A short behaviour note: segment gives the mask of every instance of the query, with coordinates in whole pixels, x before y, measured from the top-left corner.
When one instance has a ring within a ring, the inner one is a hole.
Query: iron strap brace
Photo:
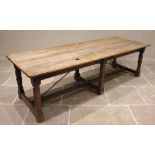
[[[57,81],[46,91],[41,95],[43,97],[44,96],[55,86],[64,78],[70,73],[68,72],[64,75]]]

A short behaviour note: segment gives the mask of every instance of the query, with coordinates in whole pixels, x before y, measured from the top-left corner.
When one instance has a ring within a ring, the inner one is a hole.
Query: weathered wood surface
[[[20,52],[11,54],[6,57],[26,74],[30,78],[39,76],[50,73],[56,73],[68,68],[76,66],[78,66],[92,62],[98,61],[102,59],[108,58],[119,55],[123,54],[128,53],[135,50],[147,47],[150,45],[148,44],[147,44],[126,39],[118,37],[111,37],[113,38],[102,39],[78,43],[67,45],[56,47],[39,50],[34,51]]]

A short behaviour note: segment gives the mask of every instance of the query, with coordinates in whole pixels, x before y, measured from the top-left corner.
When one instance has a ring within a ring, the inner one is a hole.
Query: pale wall
[[[114,31],[97,30],[87,31],[86,30],[80,31],[76,30],[72,31],[67,31],[63,30],[63,31],[58,30],[58,31],[51,30],[29,31],[16,31],[10,30],[12,31],[6,31],[0,30],[0,56],[4,56],[8,54],[9,53],[16,51],[30,50],[44,48],[58,45],[70,43],[77,42],[94,39],[103,38],[114,36],[118,36],[125,37],[131,39],[148,43],[150,43],[152,46],[146,50],[144,58],[155,58],[155,31]],[[133,54],[132,56],[129,56],[129,58],[135,58]]]

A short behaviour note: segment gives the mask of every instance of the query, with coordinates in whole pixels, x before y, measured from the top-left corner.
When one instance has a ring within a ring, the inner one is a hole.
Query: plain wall
[[[87,40],[95,39],[104,38],[115,36],[119,36],[143,42],[150,43],[151,47],[147,48],[144,57],[147,58],[155,58],[155,31],[146,30],[142,31],[132,30],[118,30],[120,31],[115,30],[111,31],[112,30],[92,30],[90,31],[84,30],[36,30],[8,30],[0,30],[0,56],[4,56],[10,53],[18,51],[32,50],[55,46],[65,44],[84,41]],[[127,57],[128,58],[135,58],[135,54]]]

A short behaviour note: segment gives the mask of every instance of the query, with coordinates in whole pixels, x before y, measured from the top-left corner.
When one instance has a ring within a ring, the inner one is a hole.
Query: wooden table
[[[83,42],[67,45],[62,46],[43,49],[42,50],[30,51],[14,53],[7,56],[8,59],[14,64],[17,83],[18,85],[18,92],[19,98],[23,100],[27,105],[36,118],[37,121],[40,122],[44,120],[42,109],[40,89],[41,80],[64,73],[69,72],[75,70],[75,80],[80,81],[84,81],[84,79],[80,76],[79,69],[88,66],[98,63],[100,64],[100,68],[99,81],[97,88],[97,93],[101,95],[104,91],[105,64],[108,59],[113,59],[112,65],[114,68],[118,67],[135,74],[135,76],[140,76],[140,72],[143,55],[146,47],[151,45],[118,37],[111,37],[113,38],[102,39]],[[135,52],[139,52],[138,64],[136,70],[133,70],[117,63],[116,58],[122,56],[130,54]],[[34,101],[32,103],[26,96],[23,88],[22,81],[21,72],[23,72],[26,76],[30,78],[33,88],[34,97]]]

